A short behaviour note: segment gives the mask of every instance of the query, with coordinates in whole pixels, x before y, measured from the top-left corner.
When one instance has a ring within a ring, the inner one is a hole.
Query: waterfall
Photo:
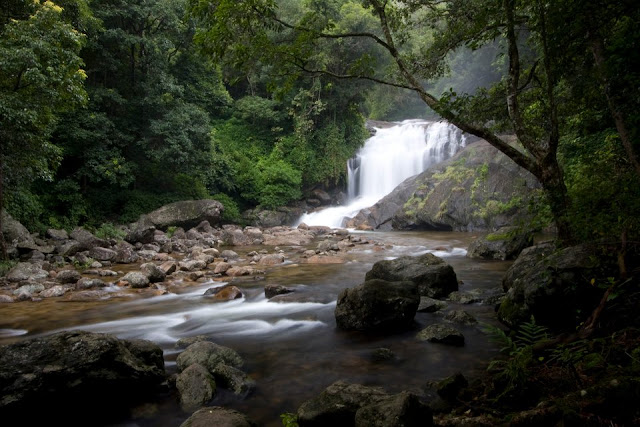
[[[465,145],[465,137],[459,129],[445,121],[431,122],[409,120],[392,127],[376,129],[376,134],[367,140],[362,148],[347,162],[348,174],[348,205],[328,208],[302,216],[298,222],[310,225],[324,225],[332,227],[341,227],[345,219],[355,216],[360,210],[373,205],[406,179],[422,172],[431,165],[445,160],[452,156]]]

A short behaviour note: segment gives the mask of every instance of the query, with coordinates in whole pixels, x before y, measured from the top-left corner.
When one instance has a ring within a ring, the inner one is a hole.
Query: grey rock
[[[184,422],[179,427],[255,427],[258,425],[245,415],[237,411],[221,407],[206,407],[199,410],[193,414]]]
[[[28,280],[38,280],[42,279],[47,278],[49,273],[41,268],[39,264],[30,263],[26,262],[22,262],[14,266],[7,274],[5,278],[11,282],[18,282]]]
[[[147,276],[143,273],[139,272],[128,272],[122,279],[123,281],[127,281],[132,288],[146,288],[149,284],[149,280]]]
[[[140,266],[140,270],[143,274],[147,276],[147,277],[151,283],[155,283],[164,281],[166,277],[165,273],[160,267],[153,263],[145,263]]]
[[[204,296],[212,298],[216,301],[222,302],[242,298],[243,294],[240,289],[233,285],[226,285],[228,286],[209,288],[206,292],[205,290]]]
[[[355,415],[355,427],[428,427],[433,425],[433,416],[430,408],[419,400],[417,395],[406,391],[390,396],[378,402],[359,408]]]
[[[85,229],[81,227],[76,227],[70,234],[70,238],[80,242],[84,250],[89,250],[95,247],[108,247],[110,246],[109,242],[103,239],[99,239],[91,233]]]
[[[0,410],[6,419],[18,419],[25,425],[41,425],[55,423],[56,419],[68,425],[84,425],[87,419],[99,412],[103,414],[101,421],[107,421],[109,416],[127,414],[130,408],[159,391],[161,383],[165,381],[164,363],[162,349],[150,342],[141,340],[118,340],[115,336],[78,331],[59,333],[45,337],[39,337],[0,347],[0,377],[2,381],[2,398],[0,402]],[[74,402],[74,411],[64,411],[64,419],[57,415],[70,401]],[[109,411],[103,412],[105,401],[109,401]]]
[[[143,215],[138,221],[129,225],[127,233],[125,237],[126,241],[133,244],[140,243],[150,243],[154,241],[155,236],[156,226],[147,216]]]
[[[0,231],[4,236],[5,241],[9,244],[24,242],[33,242],[33,238],[27,229],[18,221],[11,217],[11,215],[3,209],[0,210],[0,215],[2,215],[2,228]]]
[[[220,224],[223,206],[220,202],[213,200],[206,199],[204,200],[189,200],[172,203],[161,207],[147,214],[145,218],[157,228],[164,230],[170,226],[181,227],[188,229],[197,226],[204,221],[208,221],[211,224]]]
[[[417,310],[418,312],[422,312],[431,313],[441,310],[447,307],[447,303],[443,301],[438,300],[428,297],[421,296],[419,306]]]
[[[176,387],[178,391],[180,405],[183,411],[187,412],[191,412],[201,407],[211,400],[215,394],[217,385],[212,375],[208,372],[206,368],[196,363],[191,365],[177,375],[176,382]]]
[[[335,313],[337,325],[341,329],[366,331],[367,330],[387,330],[407,327],[412,323],[419,303],[418,286],[413,282],[390,282],[377,279],[366,281],[362,284],[353,288],[343,290],[338,297]]]
[[[56,276],[56,280],[64,284],[72,283],[74,284],[81,279],[81,275],[77,270],[72,270],[66,269],[68,270],[62,270],[58,272]]]
[[[365,280],[378,279],[390,281],[397,281],[410,280],[417,284],[420,295],[435,298],[443,297],[454,291],[458,290],[458,283],[456,275],[452,267],[442,259],[430,253],[415,257],[409,256],[404,256],[391,260],[384,260],[376,262],[370,271],[366,273]]]
[[[278,295],[288,294],[289,293],[294,292],[294,290],[286,287],[282,285],[265,285],[264,289],[265,293],[265,297],[268,299]]]
[[[527,202],[539,185],[535,178],[485,141],[480,141],[471,144],[447,161],[434,165],[421,174],[406,181],[401,207],[393,215],[391,222],[394,229],[406,230],[411,229],[471,231],[486,230],[494,230],[506,225],[528,220]],[[386,197],[394,197],[394,191]]]
[[[469,245],[466,256],[470,258],[474,258],[498,260],[509,260],[517,258],[521,251],[533,244],[533,234],[529,231],[522,231],[519,227],[511,226],[504,226],[494,232],[478,238]]]
[[[207,341],[200,341],[190,345],[182,352],[178,356],[176,360],[178,371],[182,371],[194,363],[198,363],[206,367],[209,372],[214,372],[217,365],[223,363],[238,368],[242,366],[244,362],[237,352],[232,349]]]
[[[387,362],[396,359],[396,355],[392,350],[388,348],[383,347],[379,348],[373,350],[371,357],[374,362]]]
[[[60,241],[69,239],[69,236],[66,230],[62,229],[48,229],[46,232],[46,236],[51,239],[54,240],[60,240]]]
[[[615,277],[617,273],[617,262],[614,252],[604,252],[596,245],[585,244],[557,250],[552,244],[542,244],[525,249],[507,271],[503,279],[503,287],[507,292],[498,311],[498,318],[512,328],[534,316],[536,323],[556,329],[574,329],[580,320],[584,320],[598,304],[602,296],[602,291],[596,286],[591,285],[591,280],[602,283],[607,283],[607,277]]]
[[[480,296],[477,294],[472,292],[456,291],[449,294],[448,299],[449,301],[454,302],[461,304],[470,304],[475,303],[480,301]]]
[[[234,260],[239,258],[239,254],[232,250],[223,250],[220,255],[222,257],[229,260]]]
[[[268,265],[266,266],[282,264],[285,260],[285,259],[284,255],[280,254],[269,254],[271,255],[266,255],[260,258],[258,262],[259,265]]]
[[[77,290],[84,290],[98,288],[106,287],[108,285],[102,280],[98,279],[94,279],[86,278],[86,277],[79,280],[78,280],[75,286]]]
[[[473,325],[478,323],[476,318],[470,314],[463,310],[454,310],[444,315],[444,319],[451,322],[466,325]]]
[[[72,289],[69,288],[64,286],[58,285],[56,285],[52,287],[41,292],[39,295],[44,298],[57,297],[63,296],[66,293]]]
[[[463,346],[465,341],[464,337],[460,332],[453,328],[448,326],[438,324],[434,324],[425,328],[417,334],[417,339],[421,341],[427,341],[457,346]]]
[[[315,427],[335,425],[336,426],[351,426],[355,425],[355,417],[358,410],[363,407],[384,400],[388,395],[382,388],[365,386],[358,384],[351,384],[339,381],[329,386],[317,396],[303,403],[298,409],[297,414],[300,427]]]
[[[111,249],[106,248],[102,247],[93,247],[89,252],[89,256],[94,259],[100,261],[114,261],[117,255],[117,252]]]
[[[24,294],[31,296],[35,294],[39,293],[45,290],[44,285],[37,283],[30,283],[21,286],[13,291],[13,294],[17,296]]]
[[[206,268],[206,264],[204,261],[198,260],[192,260],[188,261],[185,261],[179,262],[179,266],[181,270],[186,271],[191,271],[202,270]]]
[[[135,250],[134,246],[127,242],[123,241],[117,243],[114,248],[116,252],[116,256],[113,260],[114,262],[122,264],[128,264],[137,262],[139,259],[139,257]]]
[[[56,248],[57,253],[64,257],[70,257],[84,250],[84,245],[79,242],[75,240],[67,240],[69,241],[64,241],[61,245]]]
[[[231,390],[234,394],[245,397],[255,388],[255,382],[245,373],[241,370],[223,363],[219,363],[214,369],[212,373],[220,387]]]

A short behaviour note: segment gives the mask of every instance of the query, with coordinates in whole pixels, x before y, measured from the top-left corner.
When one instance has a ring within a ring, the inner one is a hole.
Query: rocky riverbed
[[[279,413],[296,411],[298,407],[337,380],[382,386],[391,395],[409,389],[417,396],[424,396],[426,381],[445,378],[456,370],[481,370],[495,350],[475,324],[459,324],[443,315],[461,308],[476,320],[492,322],[499,291],[499,280],[509,263],[472,261],[463,256],[473,236],[467,233],[357,233],[323,227],[277,227],[265,229],[233,226],[214,227],[204,221],[189,229],[154,230],[136,241],[130,232],[122,241],[97,239],[85,230],[76,230],[67,237],[33,240],[36,247],[22,253],[22,261],[3,279],[1,313],[2,342],[7,344],[64,330],[83,330],[112,334],[123,339],[146,339],[160,346],[164,354],[165,368],[169,377],[187,369],[176,361],[185,348],[176,345],[181,339],[201,336],[234,350],[245,360],[241,369],[252,385],[250,392],[237,394],[221,380],[211,403],[242,411],[261,425],[280,426]],[[375,261],[426,253],[436,254],[451,263],[458,275],[460,291],[434,301],[424,296],[413,323],[405,330],[392,335],[337,330],[334,312],[339,292],[362,283]],[[178,425],[190,415],[182,409],[177,390],[172,386],[167,396],[128,415],[138,425]],[[462,348],[421,340],[415,336],[427,325],[444,322],[461,331],[467,340]],[[79,243],[82,250],[63,256],[60,250]],[[51,253],[37,250],[53,246]]]

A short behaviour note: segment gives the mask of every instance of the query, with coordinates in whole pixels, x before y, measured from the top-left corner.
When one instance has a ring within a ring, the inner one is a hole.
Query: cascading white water
[[[345,219],[355,216],[360,210],[373,205],[406,179],[422,172],[431,165],[449,158],[465,145],[465,137],[459,129],[446,122],[430,122],[410,120],[392,127],[376,129],[376,134],[367,140],[356,156],[348,161],[348,187],[349,205],[334,207],[303,215],[298,222],[310,225],[324,225],[332,227],[341,227]]]

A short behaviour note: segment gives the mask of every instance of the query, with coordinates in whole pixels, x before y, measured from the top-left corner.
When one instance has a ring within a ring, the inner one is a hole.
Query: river
[[[152,340],[163,348],[168,373],[175,372],[176,340],[186,337],[204,334],[215,342],[236,349],[245,360],[244,370],[256,381],[256,390],[243,401],[228,393],[219,393],[211,404],[235,408],[246,413],[262,426],[280,426],[279,413],[296,411],[299,405],[338,379],[383,387],[388,391],[422,390],[428,381],[441,379],[458,371],[470,375],[485,368],[487,361],[498,352],[477,326],[457,326],[467,339],[463,348],[418,341],[414,337],[423,326],[442,321],[443,313],[455,309],[465,309],[481,322],[495,323],[494,307],[489,305],[452,303],[442,312],[416,314],[414,327],[405,332],[392,335],[376,335],[336,330],[334,313],[337,296],[342,289],[360,284],[375,261],[406,255],[418,255],[428,251],[442,257],[453,266],[461,283],[460,291],[498,289],[503,273],[511,263],[473,260],[465,257],[466,249],[474,235],[470,233],[446,232],[363,232],[358,236],[378,244],[355,246],[345,255],[348,262],[334,265],[299,264],[295,253],[284,250],[289,259],[282,265],[268,268],[263,280],[233,281],[245,294],[242,299],[221,303],[212,303],[201,295],[205,290],[222,282],[207,282],[187,288],[179,294],[88,302],[64,302],[52,297],[39,301],[0,305],[0,344],[66,329],[79,329],[113,334],[121,338],[140,338]],[[118,426],[177,426],[189,416],[178,409],[176,396],[170,395],[155,407],[150,417],[127,421]],[[265,300],[264,289],[265,284],[279,284],[294,288],[295,292],[274,301]],[[382,363],[372,360],[372,352],[379,347],[389,348],[396,356],[395,360]],[[232,247],[243,257],[256,247]],[[11,331],[26,333],[12,336]]]

